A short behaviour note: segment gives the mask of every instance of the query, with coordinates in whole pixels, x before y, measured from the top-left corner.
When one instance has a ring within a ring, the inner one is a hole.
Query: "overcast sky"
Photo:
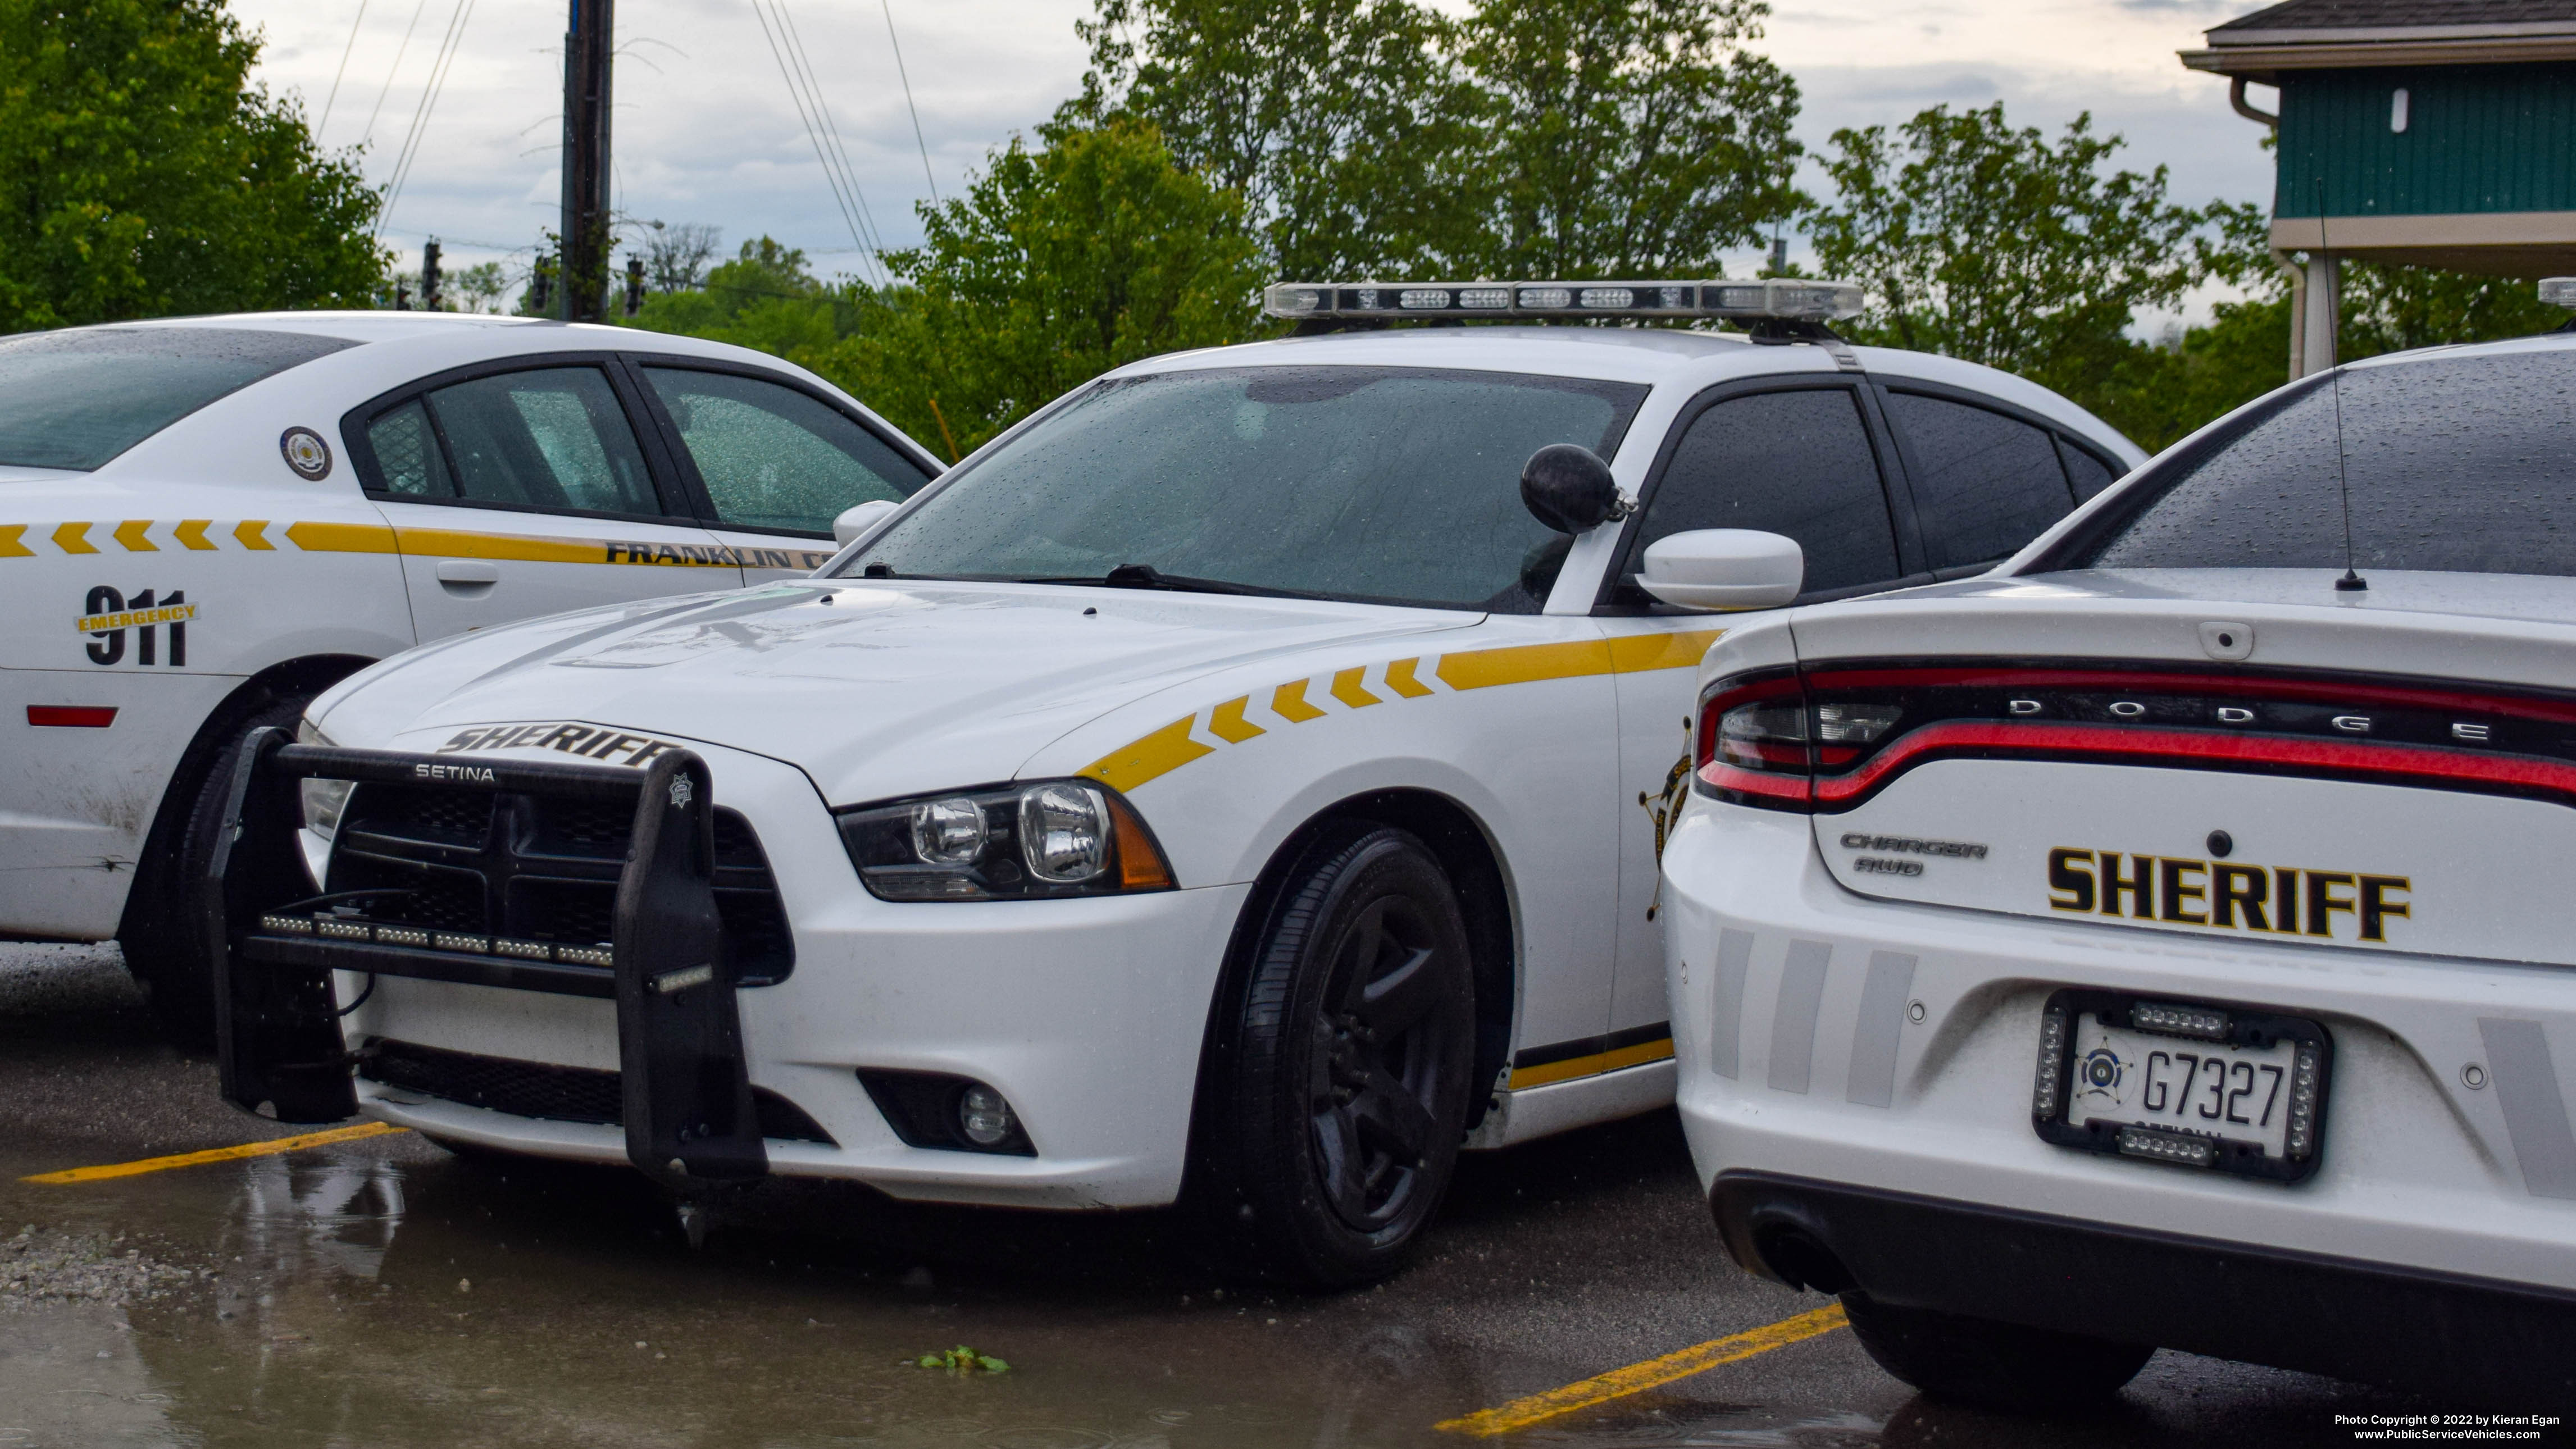
[[[1899,121],[1930,104],[1980,105],[2002,98],[2013,121],[2055,130],[2089,107],[2100,129],[2127,137],[2126,165],[2169,165],[2175,198],[2268,201],[2269,171],[2258,128],[2229,111],[2223,81],[2183,70],[2174,54],[2212,24],[2256,8],[2257,0],[1779,0],[1759,48],[1796,75],[1805,96],[1801,135],[1815,149],[1837,127]],[[235,12],[266,39],[260,77],[274,89],[300,92],[327,148],[361,144],[370,181],[392,176],[451,25],[464,21],[447,77],[418,131],[415,158],[387,217],[384,236],[412,260],[424,236],[440,235],[453,266],[531,248],[557,211],[562,0],[233,0]],[[953,196],[992,148],[1042,119],[1077,87],[1085,56],[1072,28],[1090,0],[787,0],[869,212],[888,246],[918,240],[913,207],[931,188]],[[618,208],[630,216],[720,225],[728,247],[764,232],[803,249],[825,275],[864,267],[750,0],[622,0],[618,7],[614,158]],[[923,131],[917,142],[888,36],[888,2]],[[1739,274],[1755,263],[1751,254],[1727,262]]]

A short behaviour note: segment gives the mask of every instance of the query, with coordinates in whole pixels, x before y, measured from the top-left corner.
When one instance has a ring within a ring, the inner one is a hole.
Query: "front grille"
[[[453,1051],[389,1039],[371,1039],[360,1068],[361,1077],[389,1086],[521,1117],[601,1125],[622,1125],[622,1073],[525,1062]],[[808,1113],[774,1091],[754,1087],[755,1114],[765,1138],[838,1145]]]
[[[330,892],[385,891],[356,903],[367,921],[572,945],[606,945],[611,939],[616,892],[632,834],[633,807],[590,800],[370,783],[354,789],[339,828],[329,875]],[[737,986],[760,986],[783,980],[793,968],[792,934],[759,838],[739,811],[717,808],[711,820],[716,849],[713,889],[722,926],[723,964]]]

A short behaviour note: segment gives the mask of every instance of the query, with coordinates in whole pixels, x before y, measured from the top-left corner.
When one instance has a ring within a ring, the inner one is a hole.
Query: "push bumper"
[[[711,779],[705,761],[685,749],[665,754],[640,771],[516,761],[459,763],[430,756],[293,745],[275,728],[253,734],[236,771],[223,830],[201,893],[201,928],[219,965],[217,1041],[222,1094],[234,1104],[289,1122],[332,1121],[356,1115],[355,1058],[345,1049],[336,989],[344,975],[434,981],[614,1002],[625,1156],[642,1172],[679,1191],[762,1176],[769,1170],[748,1076],[735,987],[720,965],[722,925],[715,902]],[[314,896],[302,871],[300,786],[308,778],[486,793],[521,792],[601,802],[634,810],[629,856],[617,886],[611,951],[511,940],[369,920],[362,903]]]

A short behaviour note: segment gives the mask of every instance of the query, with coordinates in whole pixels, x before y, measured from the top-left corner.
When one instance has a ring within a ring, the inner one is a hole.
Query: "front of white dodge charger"
[[[2576,948],[2563,869],[2576,852],[2576,338],[2384,358],[2283,390],[2184,442],[1986,578],[1783,613],[1727,636],[1703,665],[1692,806],[1667,846],[1668,965],[1684,1121],[1729,1250],[1753,1271],[1841,1297],[1863,1343],[1889,1371],[1930,1392],[2005,1405],[2071,1404],[2115,1392],[2161,1346],[2531,1407],[2576,1393],[2576,1150],[2567,1094],[2576,1065]]]

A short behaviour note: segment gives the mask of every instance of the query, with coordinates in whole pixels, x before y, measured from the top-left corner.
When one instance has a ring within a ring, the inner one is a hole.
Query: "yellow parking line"
[[[228,1160],[281,1153],[410,1130],[383,1122],[369,1122],[351,1126],[228,1147],[122,1163],[72,1169],[25,1177],[22,1181],[44,1184],[69,1184],[111,1179]]]
[[[1477,1437],[1493,1437],[1516,1432],[1547,1420],[1679,1380],[1723,1364],[1735,1362],[1830,1332],[1845,1325],[1845,1313],[1838,1303],[1752,1330],[1701,1344],[1546,1392],[1437,1424],[1436,1428]]]

